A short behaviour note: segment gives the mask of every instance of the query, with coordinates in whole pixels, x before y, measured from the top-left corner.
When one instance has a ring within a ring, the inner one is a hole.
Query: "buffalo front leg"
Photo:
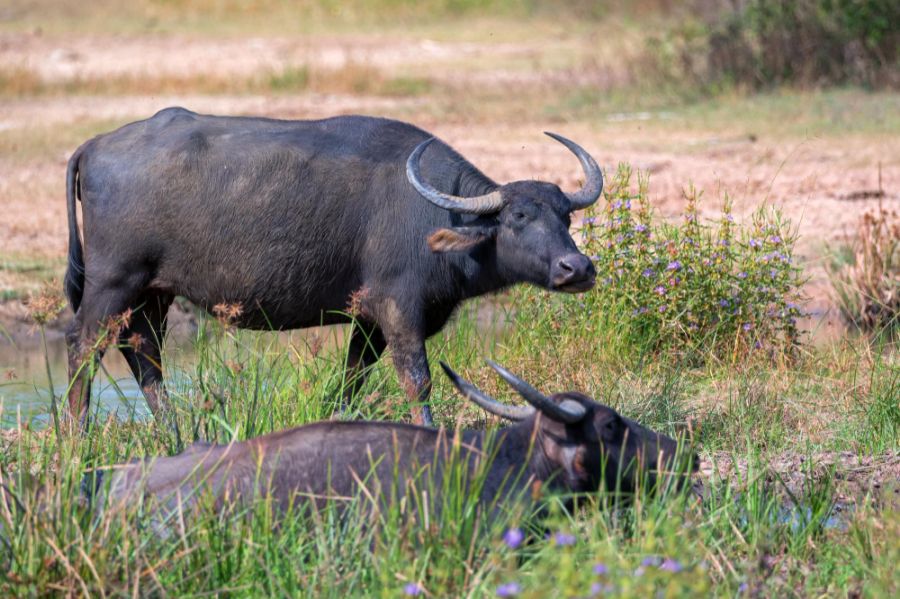
[[[346,411],[351,406],[352,401],[364,384],[368,376],[370,367],[379,359],[386,346],[386,342],[381,330],[373,323],[358,320],[353,323],[348,352],[345,376],[346,380],[342,401],[341,412]]]
[[[432,386],[424,340],[418,341],[391,343],[389,339],[391,346],[394,364],[402,387],[406,395],[413,406],[419,406],[418,410],[414,409],[414,421],[418,424],[425,426],[433,426],[433,420],[428,400]]]

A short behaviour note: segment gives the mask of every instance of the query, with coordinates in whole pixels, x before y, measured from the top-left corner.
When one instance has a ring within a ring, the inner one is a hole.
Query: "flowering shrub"
[[[698,193],[692,189],[686,194],[687,204],[680,223],[652,222],[645,178],[639,177],[637,194],[632,192],[630,168],[622,166],[602,201],[588,209],[582,227],[584,251],[594,259],[598,274],[597,287],[587,296],[592,308],[583,312],[589,316],[618,305],[623,311],[630,331],[653,348],[702,343],[707,347],[738,354],[751,349],[791,349],[800,341],[796,318],[803,312],[800,303],[801,270],[792,258],[796,236],[776,209],[759,208],[747,225],[736,224],[727,199],[720,218],[709,223],[701,223],[697,207]]]

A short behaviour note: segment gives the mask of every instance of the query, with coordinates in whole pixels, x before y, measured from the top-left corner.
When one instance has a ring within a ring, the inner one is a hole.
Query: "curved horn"
[[[423,197],[432,203],[451,212],[471,214],[485,214],[497,212],[502,208],[504,202],[499,191],[494,191],[484,195],[466,198],[443,193],[423,181],[421,177],[419,161],[423,152],[436,138],[431,137],[418,145],[409,156],[406,166],[407,177],[409,181]]]
[[[567,423],[574,423],[579,421],[586,415],[586,409],[578,402],[570,400],[565,400],[561,404],[557,404],[526,382],[511,373],[501,366],[488,359],[488,364],[512,387],[529,403],[549,417],[555,420]]]
[[[567,138],[551,132],[544,133],[561,143],[574,153],[580,162],[585,174],[585,183],[581,190],[574,193],[567,193],[566,195],[570,202],[572,211],[585,208],[597,201],[602,192],[604,183],[602,172],[595,160],[581,147]]]
[[[529,406],[510,406],[497,401],[485,394],[472,384],[461,377],[441,360],[440,364],[446,374],[456,388],[463,396],[477,404],[481,408],[488,412],[506,419],[516,421],[522,420],[534,414],[535,410]]]

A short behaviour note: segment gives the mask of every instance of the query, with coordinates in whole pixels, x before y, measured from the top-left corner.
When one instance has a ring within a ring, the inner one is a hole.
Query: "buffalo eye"
[[[601,427],[602,435],[607,441],[615,441],[620,437],[623,426],[621,419],[617,416],[609,417]]]

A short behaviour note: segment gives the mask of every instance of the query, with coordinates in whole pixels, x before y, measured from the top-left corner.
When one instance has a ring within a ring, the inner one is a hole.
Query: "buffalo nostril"
[[[574,268],[568,261],[564,260],[560,260],[559,265],[560,269],[567,273],[571,273],[575,270]]]

